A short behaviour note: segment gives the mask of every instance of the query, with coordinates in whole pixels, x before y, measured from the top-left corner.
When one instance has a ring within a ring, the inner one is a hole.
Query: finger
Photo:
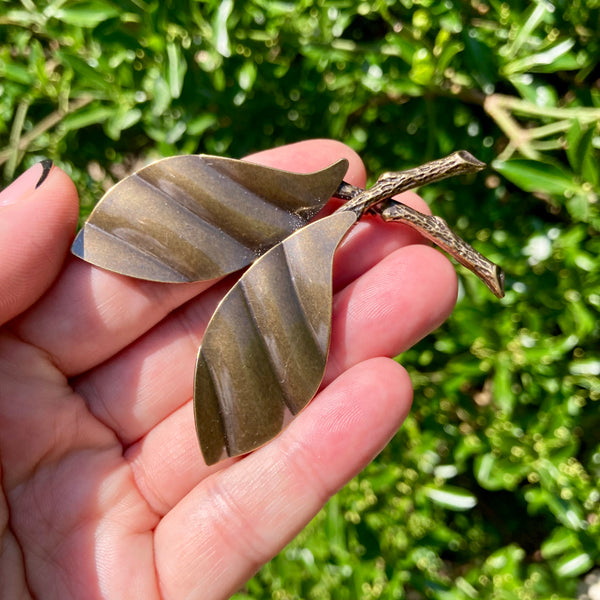
[[[386,223],[377,215],[372,216],[368,215],[360,219],[352,228],[335,253],[334,266],[334,290],[338,290],[353,281],[394,251],[404,246],[416,244],[430,244],[418,232],[407,225],[399,223]],[[395,199],[425,214],[431,214],[429,207],[422,198],[413,192],[406,192],[395,197]]]
[[[34,303],[51,284],[59,272],[75,230],[78,212],[77,193],[69,177],[48,160],[33,166],[8,187],[0,193],[0,324],[25,310]]]
[[[155,532],[155,556],[160,588],[164,599],[201,596],[208,599],[228,597],[264,563],[281,550],[318,511],[328,498],[364,467],[386,444],[405,418],[410,406],[412,391],[407,373],[396,363],[387,359],[376,359],[356,366],[338,379],[317,398],[280,437],[253,454],[206,479],[164,517]]]
[[[348,367],[372,356],[395,356],[413,345],[444,322],[453,310],[457,295],[457,276],[451,263],[438,251],[426,245],[410,245],[397,250],[335,296],[333,303],[333,315],[335,325],[332,329],[329,358],[324,380],[324,385]]]
[[[332,378],[352,364],[373,356],[393,356],[427,333],[447,316],[455,298],[455,276],[445,257],[423,245],[426,254],[420,263],[419,253],[394,254],[370,274],[371,263],[413,239],[413,233],[400,225],[370,222],[340,248],[340,257],[336,257],[335,288],[345,287],[353,277],[360,276],[362,283],[356,290],[365,297],[358,305],[351,304],[355,316],[360,305],[367,315],[348,319],[343,310],[338,310],[333,319],[335,333],[342,323],[344,331],[339,333],[335,353],[330,353]],[[77,391],[87,399],[88,406],[98,418],[117,433],[124,444],[128,445],[137,440],[191,398],[197,350],[210,317],[228,286],[223,284],[205,293],[201,301],[190,302],[129,348],[80,378],[75,384]],[[355,343],[370,350],[361,356],[347,356],[341,341],[350,335],[346,330],[353,330],[359,336],[373,327],[383,329],[378,350],[361,342]],[[374,316],[392,314],[399,323],[409,319],[409,325],[372,323]],[[425,318],[415,313],[422,309],[422,301],[412,302],[413,288],[433,306],[427,308]],[[351,290],[343,293],[340,306],[348,305],[354,294]]]
[[[441,254],[426,246],[409,246],[394,253],[335,296],[332,328],[333,336],[324,385],[338,377],[346,370],[363,361],[380,356],[394,356],[405,350],[441,323],[451,310],[455,300],[456,276],[448,262]],[[178,376],[157,381],[159,392],[153,391],[153,407],[156,411],[158,394],[162,394],[171,412],[159,412],[161,419],[149,409],[144,417],[142,408],[137,411],[138,421],[130,419],[131,409],[122,411],[122,404],[128,405],[126,397],[120,397],[116,385],[106,391],[106,397],[111,399],[111,412],[104,410],[102,418],[120,417],[120,421],[109,424],[122,434],[141,434],[141,428],[146,427],[147,434],[129,449],[127,456],[131,463],[137,485],[155,511],[163,514],[183,497],[197,483],[223,465],[207,468],[200,453],[194,429],[191,402],[193,367],[190,363],[188,390],[179,389],[171,395],[168,386],[177,386]],[[187,401],[182,407],[174,408],[182,397]],[[132,430],[119,430],[126,423]],[[181,354],[174,362],[187,360]],[[141,393],[138,398],[143,405],[146,401]],[[119,381],[117,375],[106,380]]]
[[[45,350],[65,373],[74,375],[97,365],[125,347],[151,328],[175,308],[209,287],[211,282],[192,284],[170,284],[146,282],[118,275],[96,268],[76,259],[71,259],[56,285],[16,326],[19,336]],[[357,155],[345,145],[329,139],[304,142],[262,153],[253,160],[268,161],[270,165],[293,170],[311,170],[322,168],[343,157],[350,159],[350,179],[357,180],[364,178],[364,169]]]

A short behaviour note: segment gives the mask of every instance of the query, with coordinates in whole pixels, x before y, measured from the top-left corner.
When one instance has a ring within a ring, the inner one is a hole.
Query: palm
[[[5,503],[0,512],[7,522],[0,574],[7,597],[68,598],[226,598],[293,537],[330,496],[374,456],[399,426],[410,405],[410,384],[403,369],[387,358],[405,349],[442,321],[452,308],[456,284],[449,263],[405,229],[371,222],[357,225],[336,255],[333,338],[325,381],[319,396],[278,439],[243,460],[205,467],[195,438],[191,401],[194,360],[205,325],[227,286],[150,284],[110,274],[70,258],[62,268],[60,246],[68,244],[69,232],[60,224],[53,240],[58,258],[49,260],[47,283],[60,271],[51,290],[35,305],[5,327],[0,334],[0,447]],[[309,170],[327,165],[345,152],[339,144],[313,142],[256,156],[256,160],[282,168]],[[60,171],[35,193],[65,184]],[[361,167],[351,155],[354,182],[361,185]]]

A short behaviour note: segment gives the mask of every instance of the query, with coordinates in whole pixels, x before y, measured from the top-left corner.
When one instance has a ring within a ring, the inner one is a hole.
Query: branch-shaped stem
[[[421,166],[398,172],[389,172],[381,175],[376,183],[369,190],[362,190],[344,182],[340,186],[335,194],[336,197],[350,200],[337,211],[355,211],[360,217],[373,206],[399,193],[457,175],[478,171],[485,168],[485,164],[474,157],[466,151],[458,151],[446,157],[429,162]]]
[[[446,157],[406,171],[383,174],[371,189],[364,190],[342,181],[334,196],[349,201],[337,211],[355,211],[360,217],[367,210],[372,208],[386,221],[401,221],[420,232],[423,236],[432,241],[479,277],[497,297],[504,297],[504,274],[500,268],[478,252],[453,232],[442,218],[423,214],[391,198],[401,192],[452,176],[481,170],[486,166],[466,151],[460,151]]]
[[[408,206],[393,200],[389,200],[378,208],[378,212],[384,221],[400,221],[406,223],[445,251],[480,278],[497,297],[502,298],[504,294],[504,275],[501,268],[481,254],[450,229],[445,220],[440,217],[423,214]]]

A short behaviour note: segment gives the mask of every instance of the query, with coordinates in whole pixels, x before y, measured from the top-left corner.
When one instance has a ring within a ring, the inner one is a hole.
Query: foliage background
[[[478,177],[444,182],[422,190],[434,210],[507,271],[507,296],[499,303],[475,278],[461,271],[461,296],[452,318],[438,331],[400,358],[411,372],[416,389],[415,407],[405,426],[378,459],[328,504],[311,525],[237,594],[236,598],[316,599],[433,598],[438,600],[573,598],[584,575],[600,563],[600,475],[598,315],[600,296],[598,195],[600,4],[597,0],[514,1],[482,0],[266,1],[52,0],[0,0],[0,169],[4,184],[36,161],[49,156],[74,177],[81,195],[83,217],[111,183],[152,157],[201,152],[237,157],[271,146],[317,136],[340,138],[361,153],[371,173],[411,166],[464,147],[493,167]]]

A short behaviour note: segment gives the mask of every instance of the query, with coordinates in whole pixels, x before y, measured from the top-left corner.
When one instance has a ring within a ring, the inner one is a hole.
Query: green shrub
[[[533,2],[393,0],[311,2],[130,0],[117,4],[107,0],[1,1],[0,6],[0,158],[5,182],[41,157],[50,157],[73,176],[80,190],[84,216],[106,188],[142,161],[171,154],[205,152],[237,157],[273,145],[321,135],[341,139],[361,153],[371,173],[406,167],[463,147],[492,164],[492,171],[468,180],[443,182],[422,191],[434,210],[507,271],[507,297],[498,303],[472,275],[461,277],[460,299],[452,317],[441,329],[399,358],[411,371],[416,390],[415,407],[405,426],[379,458],[329,503],[305,531],[242,590],[236,598],[433,598],[438,600],[572,598],[582,575],[600,563],[600,476],[598,313],[600,305],[598,166],[600,100],[598,81],[600,6],[596,0],[540,0]]]

